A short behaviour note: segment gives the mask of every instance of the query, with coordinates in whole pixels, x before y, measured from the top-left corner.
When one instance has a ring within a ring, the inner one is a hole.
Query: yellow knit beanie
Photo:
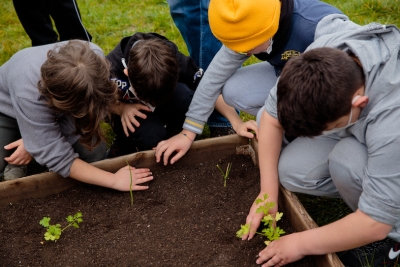
[[[213,34],[227,47],[237,52],[246,52],[267,41],[277,32],[279,23],[281,3],[280,0],[211,0],[208,13],[210,27]]]

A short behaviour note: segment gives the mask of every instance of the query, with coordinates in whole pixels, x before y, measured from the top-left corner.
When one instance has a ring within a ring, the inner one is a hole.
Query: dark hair
[[[103,138],[102,131],[100,127],[101,120],[108,116],[109,107],[117,102],[117,85],[109,79],[110,75],[110,64],[104,57],[97,55],[90,47],[88,42],[76,41],[70,41],[65,45],[56,47],[48,52],[47,59],[41,68],[41,79],[38,84],[39,91],[46,100],[49,107],[59,113],[64,113],[72,115],[76,129],[75,133],[80,135],[80,142],[86,147],[90,149],[98,145]]]
[[[170,99],[175,89],[179,73],[179,67],[176,54],[170,46],[163,40],[157,38],[147,39],[148,40],[143,39],[134,44],[129,53],[128,72],[129,79],[139,99],[149,103],[153,106],[156,106]]]
[[[320,135],[322,131],[326,130],[327,124],[335,121],[346,114],[350,113],[352,97],[359,88],[364,85],[364,76],[362,68],[350,55],[340,50],[332,48],[325,47],[311,50],[297,57],[290,59],[283,69],[277,87],[277,108],[279,121],[286,133],[291,136],[305,136],[309,137]]]

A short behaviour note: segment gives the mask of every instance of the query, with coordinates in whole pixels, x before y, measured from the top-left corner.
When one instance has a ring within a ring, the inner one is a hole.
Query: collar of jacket
[[[294,6],[294,0],[281,0],[281,13],[280,18],[278,32],[274,35],[273,40],[272,50],[270,54],[264,53],[255,54],[254,56],[263,61],[267,61],[273,58],[276,54],[279,49],[285,46],[289,39],[290,28],[291,24]]]

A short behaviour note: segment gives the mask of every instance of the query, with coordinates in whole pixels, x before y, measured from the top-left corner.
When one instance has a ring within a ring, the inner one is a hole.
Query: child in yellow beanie
[[[290,57],[299,55],[313,42],[316,29],[321,20],[337,17],[340,20],[349,20],[337,8],[317,0],[211,0],[209,6],[209,19],[210,27],[215,37],[221,41],[223,45],[210,64],[193,98],[183,126],[182,133],[158,144],[156,151],[156,161],[159,162],[163,156],[163,163],[167,164],[172,153],[176,151],[179,152],[169,160],[171,164],[177,161],[186,153],[197,134],[201,134],[204,126],[214,107],[225,117],[230,121],[235,131],[240,135],[252,138],[253,134],[243,132],[249,129],[255,130],[256,126],[249,124],[239,124],[237,115],[234,108],[256,116],[267,98],[270,90],[275,84],[284,65]],[[253,54],[259,59],[267,62],[255,64],[243,68],[239,68]],[[335,30],[336,24],[332,24],[331,30]]]
[[[262,115],[264,120],[267,115],[264,106],[272,88],[274,88],[284,66],[291,57],[299,56],[318,37],[356,26],[340,10],[326,3],[316,0],[211,0],[209,7],[209,19],[210,27],[215,37],[221,41],[223,45],[212,61],[199,85],[186,115],[182,133],[158,144],[155,155],[157,163],[162,159],[165,165],[169,162],[172,164],[181,158],[190,147],[191,143],[189,139],[193,140],[197,134],[201,134],[204,126],[215,105],[216,109],[228,119],[235,117],[226,114],[232,114],[235,108],[253,115],[260,121]],[[277,160],[273,161],[268,153],[272,151],[279,153],[281,144],[268,143],[265,137],[271,135],[271,128],[267,127],[261,123],[259,127],[259,153],[261,177],[261,187],[260,194],[255,199],[265,194],[269,194],[269,201],[278,202],[278,174],[276,170]],[[252,239],[264,214],[256,213],[257,205],[253,204],[246,219],[246,223],[250,223],[252,231],[243,239]],[[263,62],[239,68],[252,54]],[[170,159],[173,152],[178,152]],[[276,206],[272,213],[278,211]],[[272,102],[277,101],[275,97]]]

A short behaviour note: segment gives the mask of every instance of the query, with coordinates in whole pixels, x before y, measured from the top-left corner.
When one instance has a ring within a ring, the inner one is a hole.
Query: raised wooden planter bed
[[[105,160],[94,163],[94,165],[100,168],[111,172],[115,172],[126,164],[124,158],[133,166],[138,167],[147,167],[160,176],[177,171],[179,172],[179,166],[189,165],[192,166],[194,171],[199,170],[199,166],[204,162],[216,161],[228,158],[233,155],[238,154],[246,155],[252,158],[253,162],[257,164],[257,142],[253,141],[250,144],[248,139],[242,138],[235,135],[209,139],[194,142],[193,146],[185,156],[172,166],[164,166],[155,162],[154,151],[149,151],[141,152],[125,156],[123,158],[117,158]],[[75,186],[80,186],[80,183],[72,179],[64,179],[58,175],[53,173],[42,173],[17,180],[0,183],[0,206],[16,205],[32,198],[43,198],[55,194],[60,194]],[[318,227],[308,214],[295,195],[281,187],[280,190],[279,205],[283,212],[286,219],[289,220],[296,232]],[[343,267],[336,254],[329,254],[327,255],[311,257],[316,264],[311,266],[330,267]],[[141,198],[141,192],[135,192],[135,205],[140,205],[141,201],[149,201],[149,196]],[[79,230],[76,230],[70,237],[62,236],[62,239],[75,238],[79,239]],[[59,249],[47,243],[41,249],[46,250]],[[173,266],[154,262],[145,264],[149,266]],[[115,266],[134,266],[127,264],[125,260],[123,265],[114,262]],[[229,230],[233,233],[239,229],[240,225],[237,225],[237,228]],[[205,266],[219,266],[215,263],[206,264]],[[234,183],[228,180],[228,186],[234,186]],[[177,262],[177,266],[191,266],[182,263],[181,265]],[[128,194],[126,197],[126,203],[130,202]],[[84,224],[86,219],[88,215],[84,213]],[[129,207],[117,207],[121,209],[129,209]],[[62,246],[62,241],[58,241],[58,246]],[[244,222],[245,215],[239,220]],[[153,249],[158,250],[156,243]],[[186,257],[189,255],[181,255],[178,257]],[[221,191],[224,190],[221,181]],[[29,240],[28,242],[36,242],[36,240]],[[109,194],[106,188],[104,193]],[[33,225],[39,222],[33,221]],[[240,241],[242,245],[246,241]],[[0,248],[0,255],[3,249]],[[71,203],[75,200],[71,198]],[[44,216],[49,215],[44,212]],[[169,223],[164,221],[159,223]],[[93,266],[97,266],[93,261]],[[151,251],[145,252],[151,254]],[[199,224],[199,229],[202,229]],[[27,266],[22,263],[22,266]]]

